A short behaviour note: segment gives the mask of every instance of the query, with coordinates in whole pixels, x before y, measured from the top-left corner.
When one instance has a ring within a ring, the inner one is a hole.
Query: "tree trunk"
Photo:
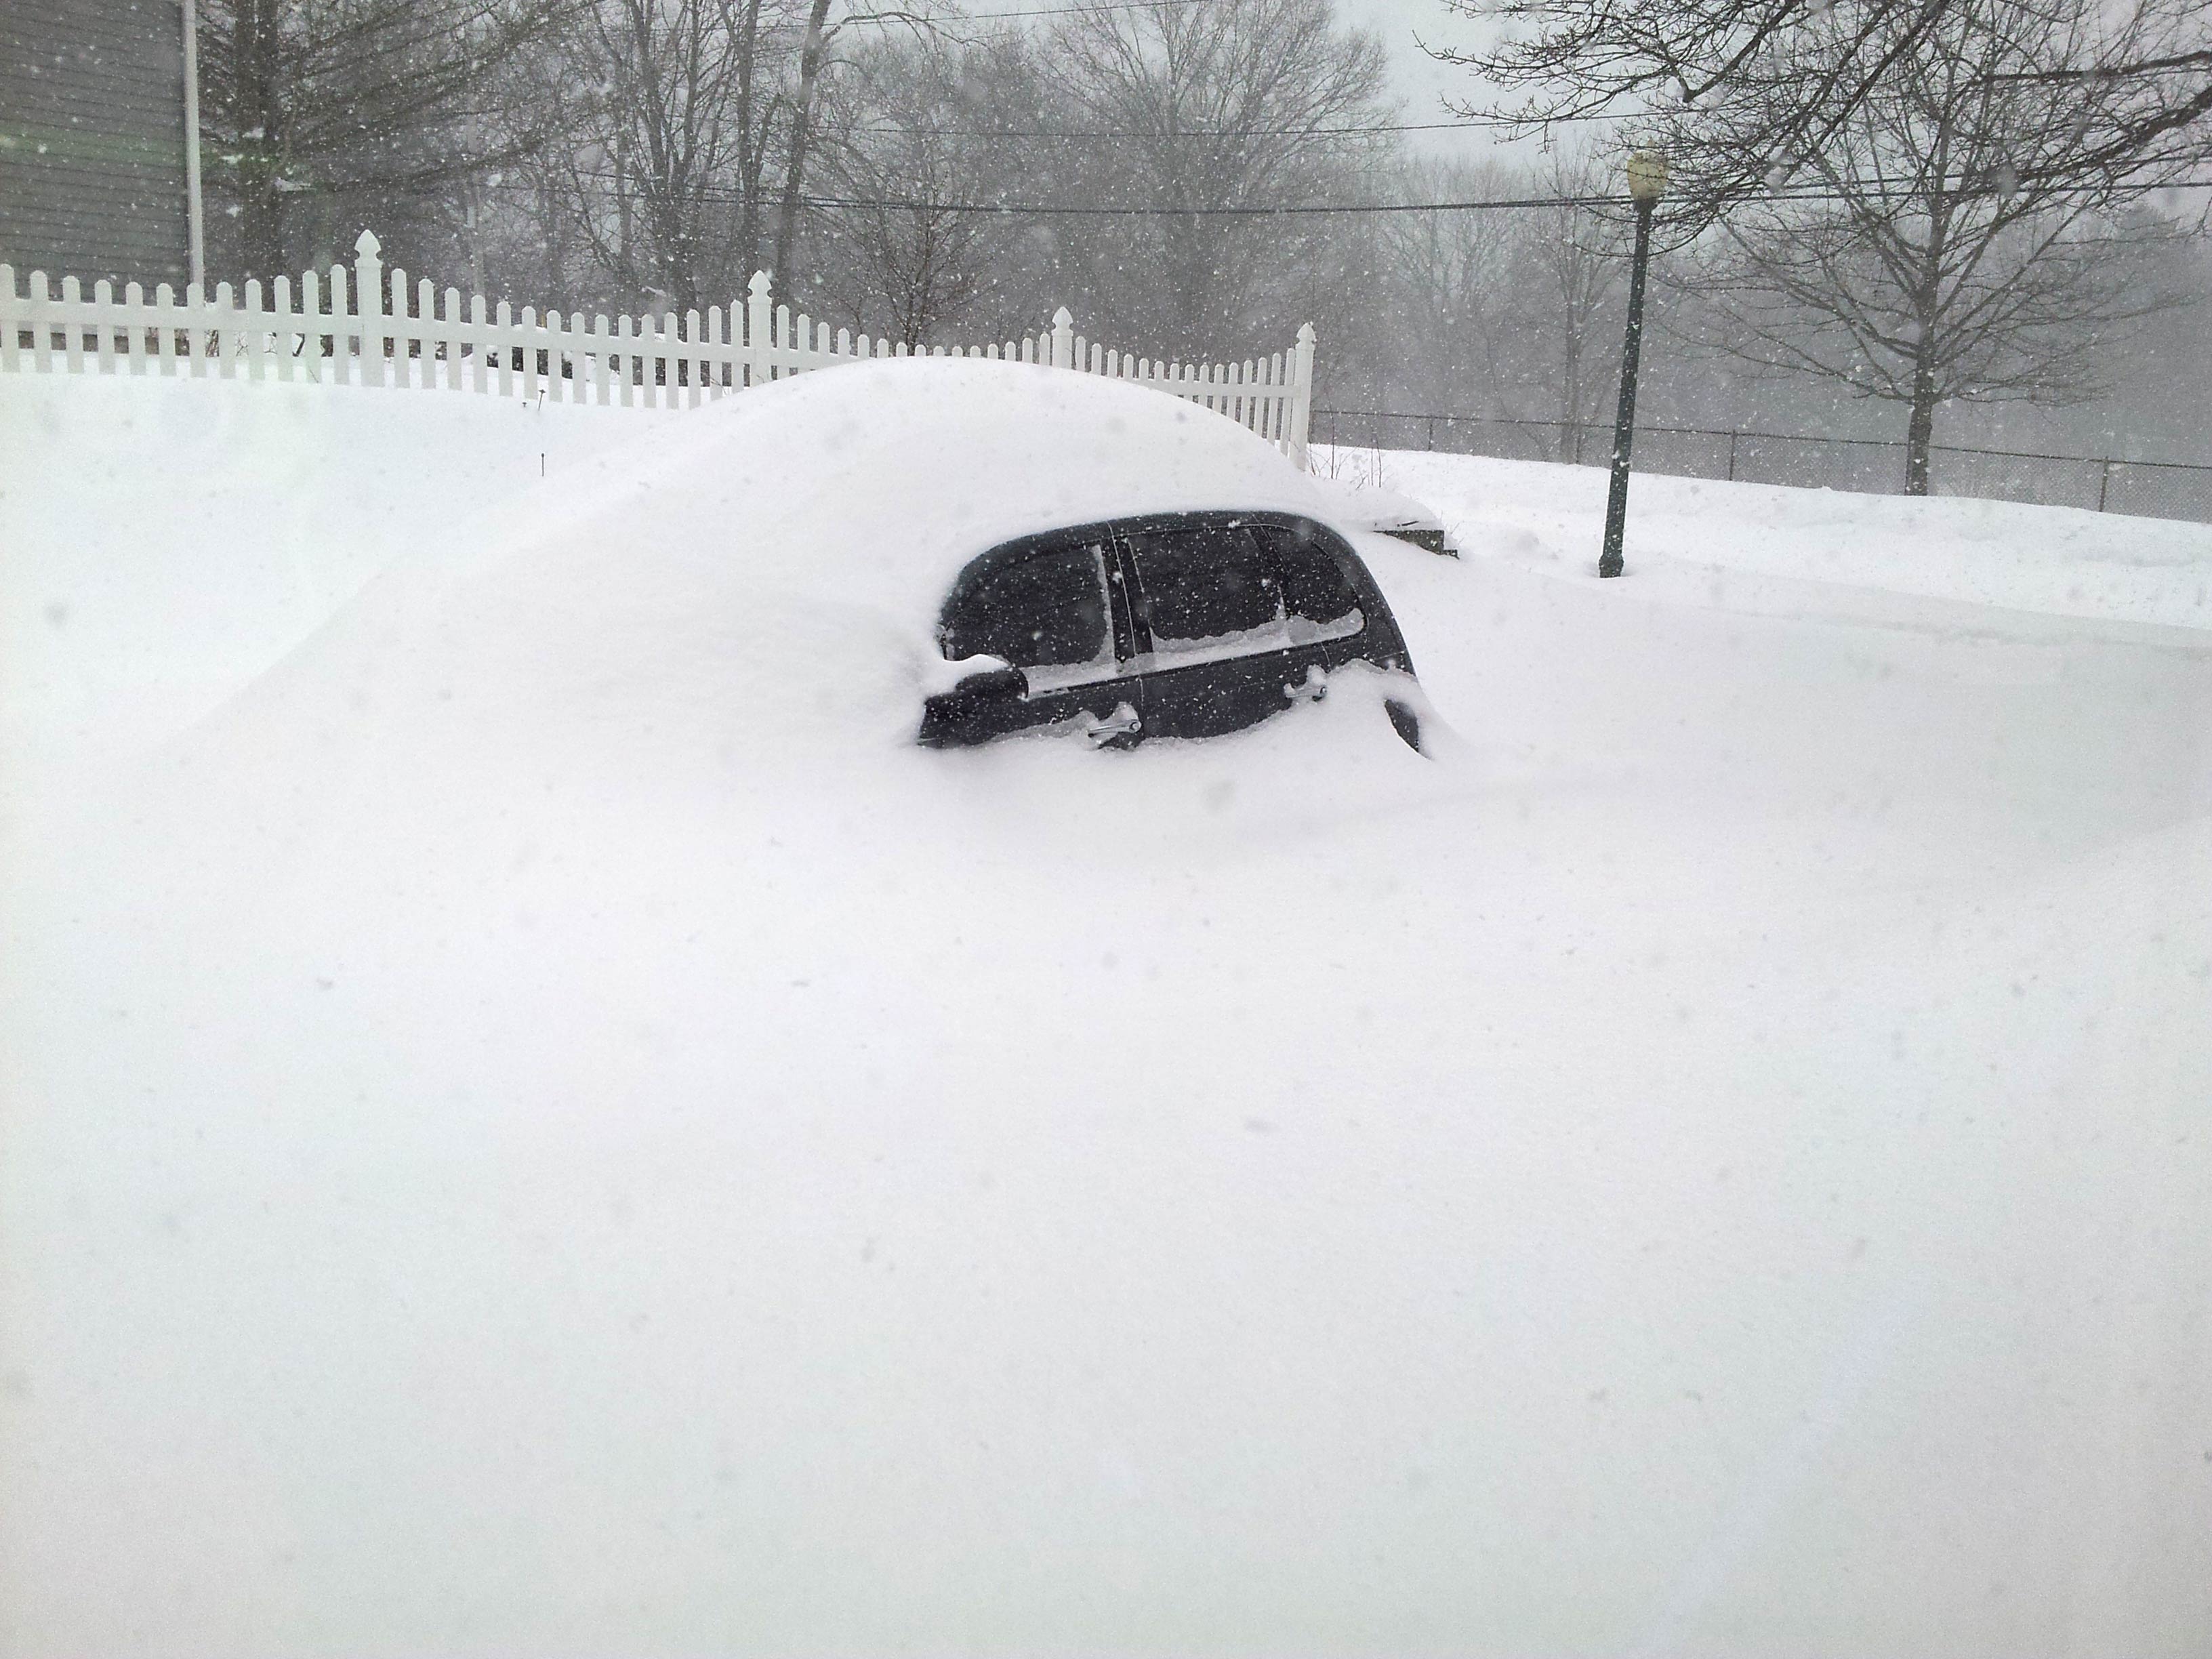
[[[1578,465],[1582,459],[1583,435],[1580,420],[1580,340],[1571,331],[1565,343],[1562,382],[1561,416],[1563,425],[1560,435],[1559,459]]]
[[[234,118],[239,131],[239,158],[233,174],[238,205],[237,247],[242,274],[270,279],[285,272],[283,194],[279,190],[283,143],[276,77],[278,57],[277,25],[274,0],[242,0],[236,9],[234,35]]]
[[[795,93],[792,137],[776,240],[771,292],[781,300],[787,295],[790,271],[796,251],[800,191],[811,131],[811,103],[825,46],[826,22],[830,0],[812,0],[801,57],[799,83]]]
[[[748,0],[744,14],[738,70],[738,96],[735,114],[738,137],[739,216],[736,276],[741,287],[748,283],[757,267],[760,235],[760,152],[754,137],[754,88],[762,0]]]
[[[612,155],[617,213],[616,238],[616,256],[626,276],[630,270],[634,232],[626,128],[617,127],[614,135]]]
[[[1916,349],[1914,383],[1907,434],[1904,494],[1923,497],[1929,493],[1930,451],[1936,399],[1932,326],[1924,325]]]
[[[1915,295],[1914,376],[1906,443],[1905,494],[1924,497],[1929,492],[1929,460],[1936,402],[1938,319],[1952,206],[1942,185],[1950,173],[1952,122],[1948,110],[1940,118],[1931,156],[1934,185],[1929,194],[1929,240],[1922,258],[1919,282]]]
[[[464,196],[465,228],[471,295],[486,294],[485,267],[479,191],[474,179],[465,184]]]

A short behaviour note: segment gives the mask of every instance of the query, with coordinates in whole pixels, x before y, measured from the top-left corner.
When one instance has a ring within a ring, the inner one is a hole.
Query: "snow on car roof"
[[[931,623],[950,582],[975,554],[1012,537],[1077,523],[1184,507],[1259,507],[1330,515],[1333,501],[1265,440],[1197,404],[1103,377],[1036,366],[962,359],[902,359],[812,373],[721,400],[607,457],[608,477],[574,483],[550,508],[566,523],[519,541],[593,538],[613,565],[634,574],[641,553],[658,562],[681,549],[727,566],[737,582],[806,590]]]
[[[1334,518],[1328,496],[1267,441],[1195,404],[1101,377],[988,360],[910,359],[823,370],[731,397],[680,417],[455,529],[453,544],[382,579],[217,721],[293,750],[374,726],[417,762],[446,745],[455,766],[573,771],[593,744],[638,767],[672,747],[762,761],[912,740],[940,604],[962,567],[992,545],[1029,532],[1141,513],[1201,507],[1276,509]]]

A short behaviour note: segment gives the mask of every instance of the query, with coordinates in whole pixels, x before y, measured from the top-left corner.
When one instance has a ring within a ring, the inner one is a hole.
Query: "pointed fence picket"
[[[1306,325],[1290,349],[1240,363],[1173,363],[1137,356],[1080,337],[1064,307],[1037,335],[979,345],[922,348],[830,326],[774,301],[767,273],[755,274],[739,305],[616,318],[509,306],[421,279],[410,289],[405,270],[384,266],[377,238],[365,230],[357,240],[350,280],[344,264],[270,283],[217,283],[212,296],[189,283],[180,301],[169,283],[158,284],[149,301],[138,283],[127,283],[119,301],[105,278],[85,297],[76,277],[64,276],[57,299],[44,271],[30,271],[20,293],[14,267],[0,263],[0,373],[208,376],[467,392],[483,396],[647,408],[689,407],[793,374],[857,361],[921,355],[1040,364],[1135,383],[1197,403],[1243,425],[1306,465],[1316,336]]]

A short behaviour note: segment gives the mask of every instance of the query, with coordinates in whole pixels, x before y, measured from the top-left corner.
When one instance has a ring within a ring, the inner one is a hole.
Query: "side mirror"
[[[966,699],[975,702],[995,702],[1025,696],[1030,690],[1025,673],[1021,668],[1005,666],[982,671],[963,678],[945,696]]]
[[[950,690],[926,698],[919,740],[927,746],[947,746],[980,743],[1014,730],[1025,723],[1019,704],[1030,690],[1026,676],[1020,668],[1002,665],[964,676]]]

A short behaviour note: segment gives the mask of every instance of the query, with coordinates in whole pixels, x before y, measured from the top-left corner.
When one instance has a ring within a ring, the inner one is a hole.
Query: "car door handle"
[[[1104,746],[1121,738],[1135,737],[1141,732],[1141,720],[1130,703],[1123,700],[1109,715],[1102,718],[1092,715],[1085,727],[1085,733],[1095,745]]]
[[[1285,683],[1282,688],[1284,696],[1290,701],[1309,700],[1318,702],[1327,696],[1327,672],[1317,664],[1309,666],[1304,680],[1294,683]]]

